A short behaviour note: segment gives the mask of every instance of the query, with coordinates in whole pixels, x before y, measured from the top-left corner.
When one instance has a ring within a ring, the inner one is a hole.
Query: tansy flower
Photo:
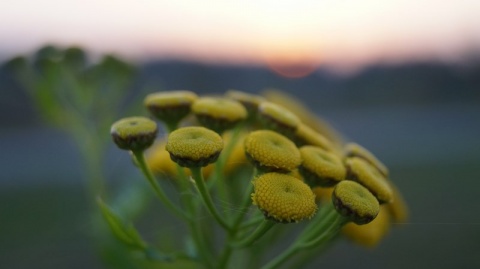
[[[195,93],[188,91],[177,90],[179,91],[158,92],[150,94],[145,97],[144,103],[147,108],[150,112],[153,115],[159,120],[164,122],[175,130],[178,125],[179,121],[186,117],[190,112],[191,106],[198,97]]]
[[[265,171],[290,172],[299,166],[301,162],[300,152],[292,141],[282,135],[272,131],[266,130],[258,130],[250,133],[245,139],[245,154],[254,164],[258,168]]]
[[[138,151],[142,151],[151,146],[156,138],[157,130],[157,126],[155,122],[147,118],[141,117],[129,117],[120,120],[114,123],[111,127],[110,133],[114,141],[119,148],[127,150]]]
[[[264,102],[259,105],[258,111],[260,120],[263,124],[266,129],[270,129],[278,132],[287,136],[288,137],[292,137],[300,123],[300,119],[294,114],[285,108],[279,105],[269,102]]]
[[[380,209],[379,203],[375,196],[367,189],[361,185],[353,181],[345,180],[336,185],[332,194],[332,201],[337,211],[343,216],[348,218],[355,223],[359,225],[365,224],[371,222],[377,216]]]
[[[315,214],[317,207],[315,203],[315,196],[310,188],[303,182],[289,175],[277,173],[267,173],[258,177],[253,181],[254,189],[252,196],[253,205],[257,205],[267,218],[283,223],[297,222],[305,219],[309,219]]]
[[[307,184],[312,187],[319,186],[327,187],[332,186],[345,179],[346,174],[346,170],[341,159],[336,155],[318,147],[312,146],[305,146],[300,149],[301,158],[304,160],[299,168],[299,170]]]
[[[241,103],[247,110],[248,114],[248,118],[252,119],[256,117],[258,109],[258,107],[261,103],[265,101],[265,100],[266,99],[261,96],[247,93],[240,91],[235,90],[231,90],[227,91],[226,96],[231,99],[235,100]]]
[[[386,178],[388,178],[388,168],[369,151],[363,147],[355,143],[348,143],[344,148],[344,155],[347,157],[358,157],[363,159],[369,163],[376,168],[377,168],[380,173]]]
[[[185,127],[176,130],[170,134],[166,145],[166,149],[170,154],[171,159],[183,167],[202,167],[207,165],[216,161],[223,148],[223,139],[216,133],[203,127]]]
[[[202,97],[193,103],[192,110],[198,120],[202,125],[219,133],[222,133],[227,130],[232,128],[240,122],[246,119],[247,115],[247,111],[243,105],[236,101],[225,98],[211,97]]]
[[[300,146],[309,145],[319,147],[327,151],[333,151],[334,147],[330,141],[322,135],[311,128],[305,124],[301,123],[300,123],[297,128],[294,137],[295,143],[296,141],[297,146],[302,147]]]
[[[393,192],[389,184],[382,174],[380,174],[376,168],[362,158],[356,157],[352,157],[345,160],[345,165],[347,168],[347,179],[359,182],[361,184],[371,191],[374,196],[378,199],[380,203],[388,203],[393,201]]]

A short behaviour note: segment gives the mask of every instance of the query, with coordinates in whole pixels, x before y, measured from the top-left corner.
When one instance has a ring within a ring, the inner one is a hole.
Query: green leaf
[[[114,235],[121,241],[127,245],[134,248],[142,249],[142,250],[146,249],[147,245],[143,240],[138,232],[135,228],[131,223],[125,223],[118,214],[117,214],[109,207],[98,197],[97,202],[101,210],[103,216],[107,222]]]

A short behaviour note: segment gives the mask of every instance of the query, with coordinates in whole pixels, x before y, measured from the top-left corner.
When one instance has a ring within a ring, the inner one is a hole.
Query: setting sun
[[[175,58],[216,62],[265,64],[272,66],[311,66],[326,65],[350,68],[376,61],[398,61],[428,57],[444,59],[453,59],[463,56],[466,50],[478,49],[480,45],[480,5],[478,1],[462,0],[453,2],[423,1],[382,1],[378,0],[356,1],[351,0],[339,1],[195,1],[191,0],[175,1],[113,1],[74,1],[44,0],[31,2],[21,1],[3,1],[0,5],[0,34],[2,38],[1,50],[14,53],[49,42],[64,44],[79,44],[100,52],[111,51],[139,59],[154,57]]]

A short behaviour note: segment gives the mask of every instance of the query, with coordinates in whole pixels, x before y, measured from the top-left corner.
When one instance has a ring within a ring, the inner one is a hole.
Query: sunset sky
[[[340,0],[286,1],[260,0],[252,1],[178,0],[174,1],[148,0],[127,1],[117,0],[84,0],[80,1],[50,0],[2,0],[0,4],[0,56],[29,51],[48,42],[64,45],[78,44],[96,52],[113,52],[135,59],[144,60],[151,56],[220,62],[261,64],[273,62],[323,64],[350,68],[378,61],[392,62],[428,58],[437,58],[443,60],[454,60],[464,56],[467,51],[480,50],[480,0],[439,1],[435,0]]]

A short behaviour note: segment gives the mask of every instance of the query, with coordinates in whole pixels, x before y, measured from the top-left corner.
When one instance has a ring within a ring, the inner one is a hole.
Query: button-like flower
[[[227,97],[237,101],[241,103],[247,110],[248,114],[248,118],[251,119],[256,117],[258,109],[258,106],[263,102],[267,100],[261,96],[247,93],[241,91],[233,90],[229,90],[226,94]]]
[[[253,204],[257,205],[267,218],[283,223],[297,222],[305,219],[309,219],[315,214],[317,207],[315,203],[315,196],[310,188],[303,182],[289,175],[277,173],[267,173],[258,177],[253,181],[254,187],[254,192],[252,195]]]
[[[165,122],[166,124],[175,128],[178,125],[179,121],[186,117],[190,113],[191,107],[194,101],[198,98],[196,94],[189,91],[185,91],[180,90],[176,91],[160,92],[150,94],[145,97],[144,103],[147,108],[150,112],[154,116],[161,121]]]
[[[265,171],[288,172],[293,170],[299,166],[301,162],[300,152],[293,142],[284,136],[269,130],[258,130],[250,133],[245,139],[245,154],[254,164],[258,168]]]
[[[292,137],[300,123],[300,119],[294,114],[285,108],[279,105],[269,102],[264,102],[260,104],[258,109],[260,122],[261,121],[266,129],[270,129],[278,132],[287,136],[288,137]]]
[[[380,203],[389,203],[393,201],[393,192],[388,182],[383,175],[378,172],[378,170],[365,160],[362,158],[356,157],[346,158],[345,165],[347,168],[347,179],[359,182],[361,184],[367,188],[378,199]]]
[[[142,151],[151,146],[156,138],[157,132],[157,126],[155,122],[147,118],[143,117],[129,117],[120,120],[114,123],[111,127],[110,133],[114,141],[119,148],[127,150],[138,151]]]
[[[336,155],[314,146],[305,146],[299,149],[303,161],[299,169],[306,183],[312,187],[319,186],[327,187],[332,186],[346,178],[346,170],[341,159]]]
[[[171,159],[183,167],[202,167],[207,165],[216,161],[223,148],[223,140],[218,134],[204,127],[185,127],[176,130],[170,134],[166,145],[166,149],[170,154]]]
[[[300,147],[305,145],[309,145],[319,147],[327,151],[333,151],[334,147],[330,141],[322,135],[311,128],[305,124],[301,123],[300,123],[297,128],[294,136],[296,144]]]
[[[223,133],[224,131],[232,128],[240,122],[246,119],[247,115],[247,111],[243,105],[236,101],[225,98],[207,97],[196,100],[192,106],[192,110],[198,120],[202,125],[219,133]]]
[[[355,143],[348,143],[344,148],[344,153],[346,157],[358,157],[363,159],[378,169],[379,172],[386,178],[388,178],[388,174],[389,172],[387,167],[369,151],[363,147]]]
[[[373,194],[367,189],[358,183],[353,181],[345,180],[336,185],[332,195],[332,200],[336,210],[343,216],[348,218],[355,223],[359,225],[365,224],[371,222],[378,215],[380,208],[379,202]]]

